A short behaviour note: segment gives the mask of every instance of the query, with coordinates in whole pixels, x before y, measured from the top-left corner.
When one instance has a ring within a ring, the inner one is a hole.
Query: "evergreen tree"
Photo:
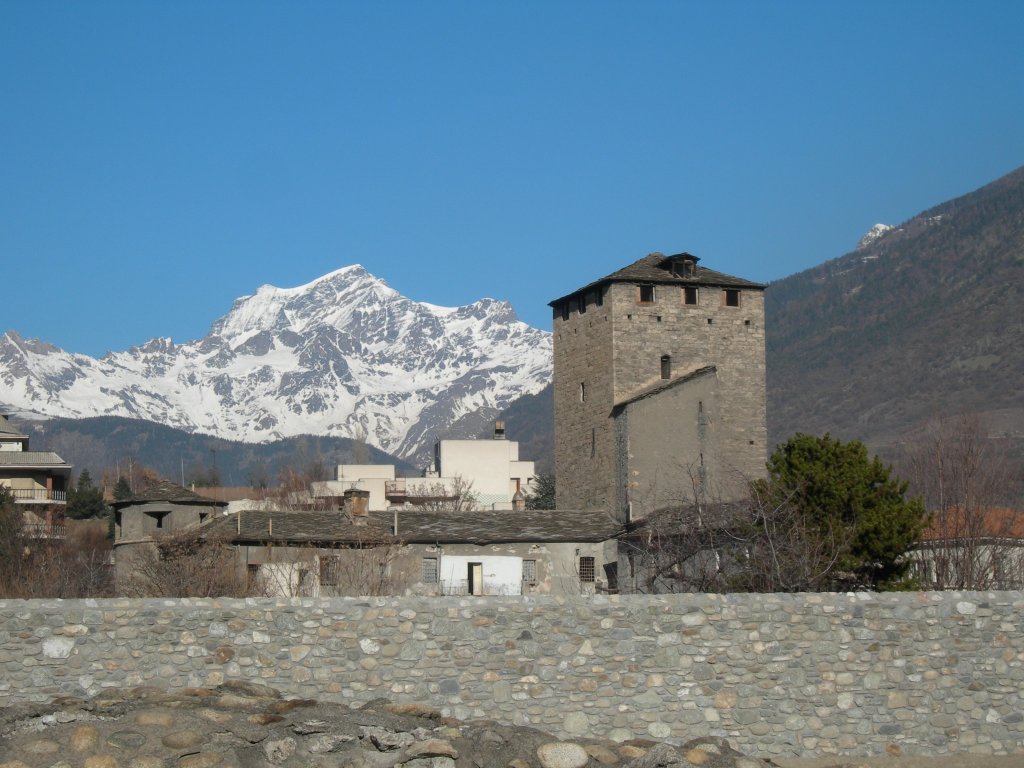
[[[82,519],[102,517],[107,514],[107,507],[103,498],[102,491],[94,485],[90,474],[87,469],[83,469],[79,477],[78,482],[69,492],[65,512],[68,517],[74,519]]]
[[[797,434],[774,451],[768,463],[769,479],[754,484],[757,494],[777,505],[790,504],[809,527],[823,532],[844,529],[843,551],[838,552],[837,564],[840,571],[853,578],[856,585],[879,589],[897,589],[912,586],[907,578],[910,562],[904,555],[917,540],[926,520],[925,510],[919,499],[906,499],[907,483],[892,475],[892,470],[876,457],[869,459],[866,447],[858,441],[844,443],[827,435],[821,437]]]
[[[556,508],[555,497],[556,488],[554,475],[550,474],[541,474],[534,477],[534,489],[526,498],[526,508],[533,510],[552,510]]]
[[[120,476],[114,486],[113,491],[113,496],[116,501],[122,501],[131,498],[133,494],[129,482],[124,476]]]

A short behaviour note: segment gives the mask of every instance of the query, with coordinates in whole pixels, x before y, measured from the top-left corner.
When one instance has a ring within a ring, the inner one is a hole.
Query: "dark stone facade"
[[[693,256],[653,254],[552,303],[554,335],[555,457],[558,482],[558,509],[605,509],[624,521],[641,518],[662,505],[687,500],[684,492],[701,466],[707,492],[726,502],[744,494],[747,479],[763,475],[767,456],[765,377],[764,286],[700,267]]]

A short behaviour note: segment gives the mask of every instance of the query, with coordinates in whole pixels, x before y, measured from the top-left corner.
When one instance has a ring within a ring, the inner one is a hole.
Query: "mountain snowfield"
[[[233,440],[261,443],[302,434],[364,437],[373,446],[421,465],[429,459],[434,441],[440,437],[479,435],[489,420],[518,397],[540,391],[551,379],[552,353],[551,334],[519,322],[509,303],[486,298],[463,307],[441,307],[409,300],[356,264],[295,288],[260,287],[254,295],[238,298],[228,314],[214,322],[207,337],[179,345],[164,337],[98,359],[66,352],[45,342],[24,339],[12,330],[0,337],[0,406],[18,411],[72,418],[110,415],[141,419]]]

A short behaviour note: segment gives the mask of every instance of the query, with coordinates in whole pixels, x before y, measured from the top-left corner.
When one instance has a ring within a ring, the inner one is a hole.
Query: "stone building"
[[[610,573],[606,565],[615,562],[619,524],[601,513],[567,512],[554,515],[547,511],[476,511],[469,514],[407,510],[386,512],[371,511],[349,498],[362,491],[348,491],[343,509],[322,511],[285,511],[251,510],[207,524],[207,535],[230,540],[236,551],[238,568],[246,570],[258,593],[280,596],[319,596],[393,594],[490,596],[532,594],[588,594],[614,590],[614,568]]]
[[[637,521],[659,509],[696,501],[731,501],[743,496],[748,479],[764,475],[766,458],[764,286],[699,266],[697,257],[684,253],[668,256],[654,253],[551,302],[554,336],[555,459],[558,509],[607,510],[624,524]]]
[[[155,551],[156,545],[162,538],[213,521],[216,516],[223,513],[227,503],[202,496],[164,479],[126,499],[113,502],[115,527],[113,545],[115,568],[115,580],[119,587],[129,580],[137,563],[135,558]]]

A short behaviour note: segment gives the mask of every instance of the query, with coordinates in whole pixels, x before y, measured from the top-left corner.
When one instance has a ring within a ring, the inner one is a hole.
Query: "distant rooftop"
[[[182,504],[200,504],[222,506],[226,506],[226,502],[199,495],[188,489],[166,480],[162,480],[134,494],[130,498],[114,502],[115,508],[120,508],[134,504],[138,504],[150,502],[166,502]]]

